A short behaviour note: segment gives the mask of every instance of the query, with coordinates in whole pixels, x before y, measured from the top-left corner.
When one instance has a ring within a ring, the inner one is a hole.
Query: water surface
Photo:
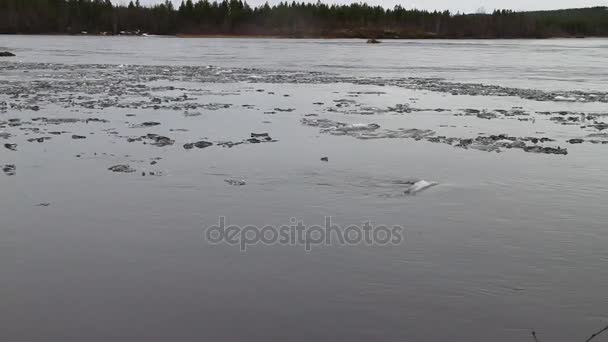
[[[601,99],[608,86],[608,41],[599,39],[526,41],[391,41],[371,46],[357,40],[215,39],[3,36],[0,45],[19,57],[0,60],[0,133],[9,133],[0,143],[17,143],[17,152],[0,146],[0,165],[16,165],[15,176],[0,174],[0,244],[1,284],[0,335],[11,341],[81,340],[94,341],[288,340],[415,341],[477,340],[509,341],[530,339],[533,328],[546,341],[581,341],[608,322],[606,311],[608,191],[605,133],[598,125],[607,121],[608,104]],[[203,228],[216,223],[220,215],[237,225],[287,225],[294,216],[308,224],[322,224],[326,215],[343,227],[364,222],[405,226],[405,243],[395,246],[319,246],[308,252],[301,246],[252,246],[244,253],[234,246],[207,244]],[[502,134],[514,137],[547,137],[553,140],[542,146],[567,148],[568,155],[528,153],[519,148],[500,148],[500,153],[407,137],[363,139],[301,124],[306,117],[347,124],[376,123],[384,130],[431,129],[435,135],[463,139]],[[181,146],[194,141],[243,141],[253,132],[267,132],[277,142],[187,150]],[[405,196],[398,182],[413,177],[440,184],[415,196]],[[150,134],[168,136],[175,144],[163,147],[127,140]],[[128,164],[138,172],[124,175],[108,171],[115,164]],[[223,180],[230,178],[246,180],[246,186],[233,187]],[[488,120],[470,109],[497,115]],[[503,96],[502,88],[516,89],[512,96]],[[396,110],[397,105],[408,105],[413,111]],[[161,123],[150,128],[139,125],[152,121]],[[27,139],[51,137],[40,144]],[[582,144],[570,144],[569,139],[585,139]],[[9,119],[21,119],[21,125],[10,125]],[[66,117],[75,121],[49,123]],[[574,93],[573,101],[560,100]]]

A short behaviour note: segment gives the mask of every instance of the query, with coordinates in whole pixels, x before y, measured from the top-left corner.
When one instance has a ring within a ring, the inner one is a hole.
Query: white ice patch
[[[559,96],[555,96],[554,99],[556,101],[573,102],[577,101],[577,99],[572,97]]]
[[[431,182],[424,180],[420,180],[411,184],[404,192],[406,194],[410,195],[414,195],[417,193],[427,189],[434,186],[438,184],[437,182]]]
[[[372,131],[377,129],[381,126],[374,124],[354,123],[356,124],[353,124],[341,127],[338,127],[337,130],[346,132],[359,131]]]

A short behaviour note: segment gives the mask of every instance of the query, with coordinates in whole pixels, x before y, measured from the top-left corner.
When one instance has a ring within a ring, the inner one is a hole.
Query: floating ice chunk
[[[108,170],[115,172],[126,173],[132,173],[136,171],[136,170],[132,168],[128,165],[117,165],[110,167]]]
[[[347,125],[345,126],[336,128],[336,130],[345,132],[358,131],[372,131],[377,129],[380,128],[380,125],[372,123],[372,124],[357,123],[355,124]]]
[[[244,180],[236,179],[225,179],[225,182],[229,184],[229,185],[238,186],[242,186],[246,185],[246,182]]]
[[[577,101],[577,99],[572,97],[559,96],[555,96],[554,99],[556,101],[572,102]]]
[[[432,182],[424,180],[418,180],[420,181],[412,182],[409,186],[404,192],[406,194],[410,195],[414,195],[417,193],[427,189],[434,186],[438,184],[437,182]]]

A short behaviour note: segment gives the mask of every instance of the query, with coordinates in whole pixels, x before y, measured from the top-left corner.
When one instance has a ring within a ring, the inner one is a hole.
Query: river
[[[542,341],[582,341],[608,323],[608,304],[604,287],[608,282],[608,157],[608,39],[386,41],[372,45],[360,40],[221,39],[184,39],[161,37],[0,36],[0,48],[18,56],[0,59],[0,144],[0,202],[0,334],[6,341],[338,341],[530,341],[534,329]],[[342,230],[352,225],[401,226],[402,242],[385,244],[366,243],[340,244],[262,243],[246,245],[210,242],[207,230],[223,218],[232,226],[323,225],[327,217]],[[419,179],[437,184],[413,195],[405,192]],[[108,169],[119,164],[134,172],[114,172]]]

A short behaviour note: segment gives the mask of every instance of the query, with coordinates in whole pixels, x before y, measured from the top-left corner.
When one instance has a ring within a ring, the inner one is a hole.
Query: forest
[[[491,13],[456,13],[407,9],[400,6],[386,8],[359,3],[344,5],[331,5],[320,3],[284,2],[274,5],[267,4],[254,7],[240,0],[200,1],[185,0],[177,7],[167,0],[152,6],[143,6],[136,0],[121,5],[107,0],[0,0],[0,34],[96,34],[105,35],[128,34],[145,34],[196,36],[253,36],[331,38],[529,38],[608,36],[608,7],[600,7],[551,11],[517,12],[506,10],[496,10]]]

